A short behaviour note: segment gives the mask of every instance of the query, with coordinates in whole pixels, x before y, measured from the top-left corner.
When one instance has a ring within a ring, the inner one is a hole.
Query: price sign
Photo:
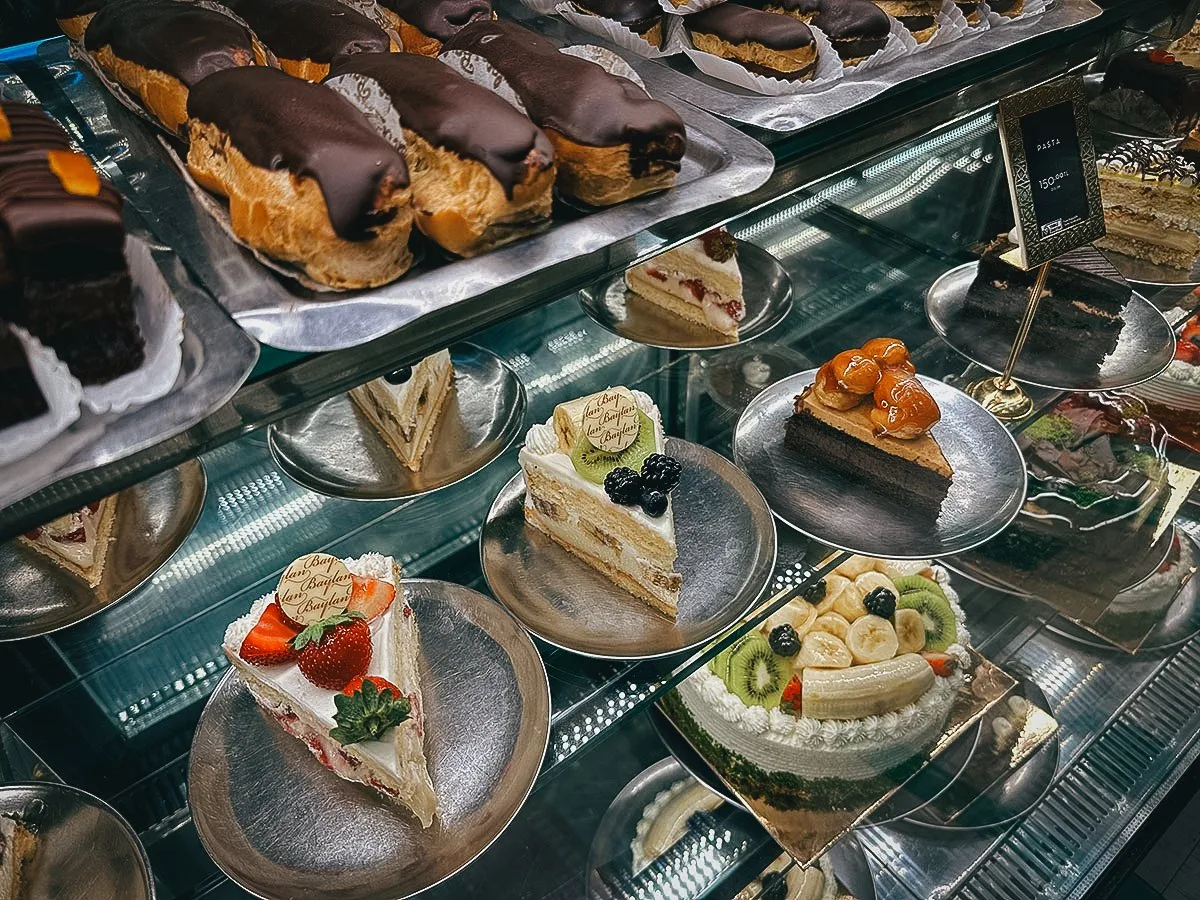
[[[1005,98],[999,104],[998,123],[1019,237],[1018,247],[1010,261],[1028,270],[1105,235],[1105,230],[1098,175],[1082,79],[1072,75]]]

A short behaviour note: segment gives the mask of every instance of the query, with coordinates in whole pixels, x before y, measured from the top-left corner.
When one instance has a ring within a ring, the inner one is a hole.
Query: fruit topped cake
[[[924,514],[936,517],[951,485],[952,470],[931,431],[942,417],[937,402],[916,376],[906,346],[895,338],[874,338],[860,348],[843,351],[818,369],[813,383],[795,398],[794,415],[787,420],[785,441],[789,447],[846,476],[868,479],[892,496]]]
[[[734,338],[738,338],[738,325],[745,316],[742,277],[737,258],[737,241],[723,228],[718,228],[629,269],[624,276],[628,289],[671,313]]]
[[[412,471],[419,471],[440,415],[454,382],[454,372],[449,350],[442,350],[423,359],[414,366],[407,366],[352,389],[348,395],[353,403],[363,414],[405,466]]]
[[[854,556],[711,660],[707,666],[690,675],[664,702],[667,712],[702,755],[743,795],[759,798],[780,809],[834,808],[892,788],[916,769],[940,737],[971,662],[963,613],[944,569],[920,561],[897,562]]]
[[[526,483],[525,519],[528,523],[658,611],[675,618],[683,577],[673,570],[677,554],[671,494],[680,482],[682,467],[676,459],[666,454],[660,411],[647,394],[622,387],[613,387],[557,406],[551,419],[530,429],[519,457]]]
[[[433,822],[437,803],[423,748],[424,718],[418,671],[419,633],[412,607],[405,601],[399,565],[392,557],[371,553],[345,561],[324,553],[311,553],[296,560],[285,570],[276,590],[255,602],[248,613],[228,625],[222,648],[257,702],[286,732],[303,741],[320,762],[343,779],[364,784],[385,798],[409,808],[425,828]]]
[[[36,528],[20,537],[21,543],[43,554],[68,571],[84,580],[93,588],[98,586],[102,580],[116,515],[118,495],[112,495]]]

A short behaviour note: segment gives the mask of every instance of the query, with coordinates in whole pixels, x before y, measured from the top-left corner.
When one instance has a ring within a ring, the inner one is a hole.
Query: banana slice
[[[894,626],[898,642],[897,654],[918,653],[924,649],[926,637],[924,623],[920,612],[914,609],[901,608],[896,610],[894,617]]]
[[[816,607],[819,615],[832,610],[839,596],[848,589],[853,589],[852,579],[836,574],[831,574],[825,577],[826,585],[825,595]]]
[[[932,579],[933,573],[928,560],[880,560],[877,570],[894,581],[898,578],[913,575],[920,575]]]
[[[835,568],[834,572],[853,580],[864,573],[876,571],[876,566],[879,561],[874,558],[860,555],[853,555]]]
[[[826,632],[845,642],[850,626],[849,621],[839,614],[834,612],[829,612],[824,614],[817,616],[811,627],[811,631]]]
[[[795,630],[799,638],[803,638],[811,628],[818,614],[815,606],[803,600],[793,600],[770,616],[764,623],[762,627],[763,633],[768,636],[772,630],[780,625],[790,624]]]
[[[906,654],[890,660],[842,669],[808,668],[803,670],[802,685],[804,715],[815,718],[846,720],[878,715],[904,707],[922,697],[934,684],[935,675],[927,662],[918,654]],[[813,632],[806,638],[806,643],[820,633]]]
[[[793,669],[797,671],[810,667],[839,669],[849,667],[853,661],[852,655],[846,644],[833,635],[825,632],[811,631],[804,638],[800,651],[793,661]]]
[[[848,583],[848,587],[838,595],[833,604],[831,611],[835,612],[852,622],[868,613],[863,601],[867,591],[859,589],[857,581]]]
[[[890,621],[876,615],[865,615],[851,624],[845,643],[849,649],[856,664],[876,663],[893,658],[896,654],[898,646],[897,634]]]

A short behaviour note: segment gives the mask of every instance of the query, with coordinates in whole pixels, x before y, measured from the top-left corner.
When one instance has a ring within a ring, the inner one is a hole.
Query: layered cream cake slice
[[[625,276],[628,289],[677,316],[735,338],[738,338],[738,325],[746,315],[742,276],[738,262],[736,241],[724,228],[718,228],[629,269]]]
[[[343,779],[367,785],[385,798],[409,808],[425,828],[431,824],[438,807],[423,748],[424,720],[418,665],[420,646],[416,618],[404,595],[399,565],[391,557],[373,553],[345,561],[326,554],[313,553],[296,560],[285,572],[276,591],[258,599],[247,614],[228,625],[222,648],[260,706],[288,733],[303,741],[321,763]]]
[[[117,508],[117,495],[113,495],[54,520],[21,536],[19,541],[48,557],[56,563],[87,582],[92,587],[98,586],[102,579]]]
[[[25,879],[24,872],[36,851],[37,843],[37,836],[20,821],[10,816],[0,814],[0,899],[5,900],[20,900]]]
[[[349,393],[350,400],[365,416],[407,468],[418,472],[454,380],[454,372],[449,351],[442,350],[423,359],[414,366],[403,368],[353,389]]]
[[[525,521],[666,616],[676,616],[682,578],[674,569],[677,552],[670,492],[678,485],[681,471],[678,461],[664,454],[664,438],[660,412],[647,394],[616,387],[557,406],[550,421],[531,427],[519,456],[526,483]]]

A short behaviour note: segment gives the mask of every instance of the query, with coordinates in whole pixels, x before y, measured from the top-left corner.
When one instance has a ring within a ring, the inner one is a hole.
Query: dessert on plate
[[[709,813],[720,807],[724,800],[703,784],[690,777],[681,779],[657,794],[645,808],[635,830],[635,835],[630,844],[633,875],[639,874],[680,840],[691,830],[691,822],[696,813]]]
[[[791,16],[820,29],[829,39],[845,66],[857,65],[885,47],[890,33],[890,21],[886,13],[869,0],[734,0],[739,3],[773,13]]]
[[[574,0],[572,5],[579,13],[604,18],[618,23],[644,40],[652,47],[657,49],[662,47],[664,36],[664,11],[656,0]]]
[[[1193,315],[1185,325],[1177,341],[1173,359],[1164,372],[1146,382],[1128,388],[1129,392],[1144,401],[1152,415],[1168,427],[1174,437],[1194,442],[1200,435],[1200,315]]]
[[[1096,242],[1100,247],[1176,269],[1190,270],[1200,255],[1200,194],[1196,167],[1166,145],[1151,140],[1132,140],[1097,158],[1107,234]]]
[[[931,430],[940,420],[940,407],[916,375],[905,345],[897,339],[880,337],[867,341],[861,348],[843,351],[818,369],[813,383],[795,398],[794,413],[786,422],[785,441],[788,447],[844,475],[869,481],[892,497],[911,506],[916,511],[936,518],[951,485],[953,472]]]
[[[229,624],[222,648],[258,704],[289,734],[303,741],[321,763],[341,778],[367,786],[387,800],[404,805],[426,828],[433,822],[438,804],[428,770],[423,743],[425,722],[419,676],[420,642],[415,614],[405,599],[399,564],[392,557],[373,553],[346,560],[315,552],[296,560],[285,570],[277,588],[254,603],[247,614]]]
[[[1187,137],[1200,123],[1200,70],[1178,60],[1172,53],[1160,49],[1132,51],[1118,54],[1111,59],[1104,75],[1103,94],[1094,102],[1099,110],[1113,118],[1142,129],[1142,133],[1168,137]]]
[[[742,287],[742,276],[737,257],[737,241],[721,226],[626,271],[625,280],[628,289],[674,315],[738,339],[738,323],[744,319],[746,311]]]
[[[442,350],[423,359],[414,366],[407,366],[350,390],[349,397],[406,467],[413,471],[419,471],[425,454],[454,381],[454,372],[449,350]]]
[[[850,895],[840,891],[832,865],[825,856],[819,857],[815,865],[805,868],[795,864],[790,856],[785,853],[778,857],[749,885],[736,895],[734,900],[855,900]]]
[[[629,592],[672,619],[676,614],[683,577],[673,570],[677,554],[671,492],[679,484],[682,468],[677,460],[666,454],[660,411],[647,394],[613,386],[601,392],[558,405],[549,421],[531,427],[519,456],[526,484],[525,521]]]
[[[0,382],[5,388],[0,400],[0,430],[37,417],[48,411],[49,407],[31,369],[25,347],[7,323],[0,319]]]
[[[1163,621],[1182,588],[1194,571],[1196,564],[1193,542],[1176,531],[1166,558],[1156,571],[1143,581],[1117,594],[1097,621],[1098,630],[1108,638],[1117,640],[1126,639],[1141,641]]]
[[[803,22],[790,16],[779,15],[735,3],[721,3],[684,17],[684,27],[696,49],[737,63],[752,73],[787,81],[808,81],[814,76],[818,62],[818,47],[811,29]]]
[[[0,813],[0,897],[4,900],[21,900],[25,882],[24,871],[37,850],[37,836],[19,818]]]
[[[742,795],[761,799],[778,809],[833,808],[891,788],[916,770],[943,733],[951,709],[971,662],[963,614],[945,569],[920,561],[896,562],[855,555],[687,678],[663,705],[691,743]]]
[[[32,530],[17,538],[21,543],[41,553],[68,571],[87,582],[94,589],[102,580],[117,510],[118,495],[111,495]]]
[[[464,26],[472,22],[493,19],[491,0],[378,0],[378,8],[400,36],[404,52],[434,57],[440,53],[444,42],[448,40]]]

